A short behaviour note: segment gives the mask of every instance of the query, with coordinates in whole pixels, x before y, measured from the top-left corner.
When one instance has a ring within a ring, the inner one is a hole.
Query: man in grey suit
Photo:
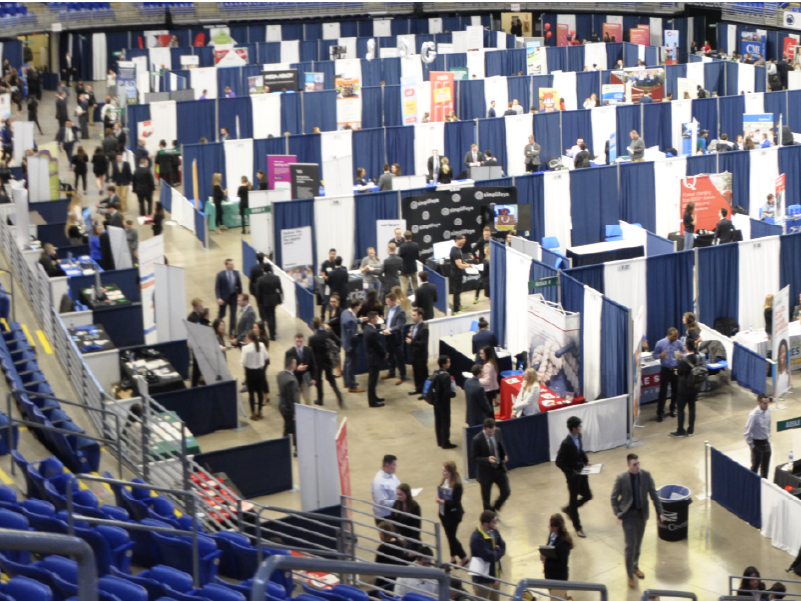
[[[466,153],[464,160],[464,165],[468,168],[476,166],[480,166],[484,158],[482,153],[478,152],[478,146],[472,143],[470,151]]]
[[[392,179],[396,176],[390,172],[390,165],[385,162],[383,169],[383,174],[379,178],[378,183],[379,187],[379,191],[392,191]]]
[[[534,135],[530,135],[528,138],[529,143],[524,147],[526,171],[530,173],[539,171],[541,163],[540,152],[541,148],[539,144],[536,143]]]
[[[283,436],[292,435],[295,448],[297,448],[297,443],[295,431],[295,405],[299,403],[299,385],[294,373],[297,364],[295,357],[288,357],[285,361],[285,370],[281,372],[277,375],[277,381],[279,389],[279,397],[278,408],[284,420],[284,425]]]
[[[636,588],[635,576],[640,579],[644,578],[643,572],[639,570],[638,563],[645,526],[649,516],[648,496],[650,496],[660,521],[664,521],[663,509],[655,488],[654,480],[649,472],[640,468],[640,461],[636,454],[627,455],[628,471],[618,475],[615,482],[611,497],[612,508],[619,524],[623,527],[626,545],[625,552],[625,559],[629,588]]]
[[[396,246],[394,242],[390,242],[387,249],[388,257],[384,261],[382,273],[382,290],[389,292],[396,286],[400,286],[400,273],[403,267],[403,262],[401,258],[396,255]]]
[[[360,299],[355,299],[350,302],[350,308],[343,312],[341,318],[341,337],[342,347],[345,352],[345,360],[343,372],[344,383],[349,392],[354,393],[363,393],[365,390],[358,387],[355,377],[354,370],[358,354],[358,346],[361,342],[358,338],[358,325],[360,321],[356,315],[361,307],[362,303]]]
[[[240,308],[240,312],[239,319],[237,323],[237,331],[235,339],[235,346],[242,346],[247,343],[247,337],[256,321],[256,313],[253,307],[250,303],[250,295],[246,294],[240,294],[237,299],[237,303]]]
[[[399,385],[406,380],[406,362],[404,354],[403,337],[403,330],[407,320],[406,314],[394,293],[386,295],[385,328],[382,333],[386,338],[386,348],[389,355],[389,372],[380,379],[385,380],[395,377],[396,367],[398,372],[398,379],[395,385]]]
[[[482,372],[482,366],[476,363],[471,370],[473,377],[466,379],[463,387],[464,389],[466,405],[466,423],[470,427],[482,424],[486,418],[494,417],[494,411],[486,396],[486,392],[478,377]]]

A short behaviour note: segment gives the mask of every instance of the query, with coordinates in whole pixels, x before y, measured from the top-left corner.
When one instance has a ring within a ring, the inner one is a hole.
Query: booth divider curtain
[[[289,136],[289,154],[297,156],[297,162],[302,163],[315,163],[322,167],[321,134],[318,134],[308,135],[297,135]]]
[[[197,160],[198,184],[199,189],[197,197],[201,211],[212,194],[212,174],[225,172],[225,163],[223,143],[208,143],[206,144],[191,144],[183,147],[183,164],[185,173],[191,174],[193,163]],[[196,197],[192,176],[186,176],[183,181],[187,198],[192,202]]]
[[[716,449],[711,447],[711,498],[733,514],[757,528],[761,528],[761,480],[760,476]]]
[[[727,133],[731,142],[736,141],[737,136],[743,133],[743,115],[745,112],[745,100],[744,96],[736,96],[728,97],[724,96],[717,99],[719,103],[720,119],[720,133]],[[713,139],[710,132],[709,140]],[[702,122],[701,127],[706,127]]]
[[[564,270],[564,273],[575,279],[579,282],[592,288],[602,294],[604,293],[604,264],[598,264]]]
[[[381,80],[381,60],[373,60],[369,61],[364,58],[361,62],[362,72],[362,77],[364,84],[363,88],[371,86],[380,86]]]
[[[577,110],[573,111],[566,111],[558,113],[563,117],[561,118],[562,138],[566,148],[572,147],[577,139],[582,138],[590,151],[593,147],[593,139],[591,110]],[[579,106],[583,105],[583,100],[579,95]]]
[[[794,145],[790,146],[781,147],[778,152],[779,174],[783,173],[786,175],[785,196],[785,208],[792,205],[797,205],[801,204],[801,145]],[[801,96],[798,100],[801,104]],[[757,199],[760,203],[762,199]]]
[[[640,163],[625,163],[620,166],[620,203],[621,219],[631,224],[638,223],[645,229],[649,231],[656,231],[656,206],[654,162],[642,162]]]
[[[548,72],[551,73],[555,71],[565,71],[568,69],[567,58],[567,47],[555,47],[546,49],[546,59]]]
[[[517,99],[519,103],[524,109],[525,112],[529,112],[531,106],[535,104],[530,92],[531,86],[531,77],[527,76],[510,76],[507,78],[508,92],[508,97],[510,100]],[[506,107],[496,107],[496,116],[502,116]],[[527,70],[524,67],[523,72]]]
[[[336,131],[337,127],[337,121],[336,102],[337,94],[335,90],[327,90],[325,91],[303,93],[304,124],[304,131],[307,135],[313,133],[314,128],[318,127],[321,132],[326,131]]]
[[[244,93],[241,83],[241,67],[225,67],[223,68],[217,68],[217,78],[218,88],[217,92],[218,98],[225,98],[226,93],[224,88],[228,85],[231,89],[231,91],[235,93],[237,97],[242,96]]]
[[[413,127],[398,126],[385,128],[386,136],[386,155],[388,164],[399,163],[403,174],[414,174],[414,142],[415,136]]]
[[[751,224],[751,239],[754,239],[781,235],[783,227],[780,225],[776,225],[764,222],[763,221],[751,218],[750,220]]]
[[[657,341],[666,336],[668,327],[675,327],[682,331],[682,314],[693,310],[693,295],[694,255],[692,250],[647,258],[646,280],[647,300],[647,315],[646,332],[651,349]]]
[[[362,128],[366,129],[383,127],[382,111],[383,97],[383,89],[379,86],[374,87],[361,87],[362,97]]]
[[[485,51],[485,78],[496,76],[502,76],[507,75],[506,70],[506,51]]]
[[[476,142],[476,131],[475,122],[471,121],[458,121],[454,122],[446,122],[444,128],[444,149],[441,149],[441,153],[444,152],[444,156],[448,158],[453,172],[457,174],[463,169],[462,160],[466,153],[470,150],[470,146]]]
[[[520,48],[516,49],[507,49],[505,56],[506,56],[506,74],[510,76],[517,76],[517,74],[521,72],[525,74],[527,70],[526,57],[526,52],[525,48]],[[521,104],[527,109],[529,105],[523,104],[522,99],[518,98]]]
[[[385,161],[384,132],[383,128],[378,128],[374,129],[368,129],[354,130],[352,136],[353,157],[354,169],[361,167],[366,168],[366,177],[369,179],[377,179],[383,172],[383,165]]]
[[[731,380],[738,383],[741,387],[746,388],[757,394],[765,394],[767,391],[767,380],[766,375],[767,359],[757,353],[734,341],[734,347],[733,356],[731,364]]]
[[[793,131],[801,131],[801,90],[791,90],[787,92],[788,100],[788,123]]]
[[[493,156],[497,158],[499,165],[503,166],[504,172],[508,172],[508,167],[506,159],[506,142],[505,119],[479,119],[478,124],[478,130],[479,152],[483,152],[487,150],[491,151]]]
[[[226,127],[229,132],[230,139],[244,139],[253,137],[253,127],[252,118],[253,114],[251,100],[249,96],[243,96],[229,99],[222,97],[218,100],[219,106],[218,110],[219,128]]]
[[[643,137],[646,148],[658,146],[660,151],[664,151],[668,148],[672,147],[672,113],[670,103],[653,103],[643,105]]]
[[[584,307],[584,285],[574,278],[562,271],[560,278],[561,284],[562,299],[561,301],[563,309],[568,312],[583,313]]]
[[[682,78],[686,77],[686,64],[678,64],[674,65],[665,65],[665,93],[673,93],[674,99],[678,99],[678,78]]]
[[[585,65],[585,48],[582,44],[578,46],[567,46],[567,66],[569,71],[576,72],[582,72]],[[579,104],[583,103],[583,99],[579,99]]]
[[[136,138],[138,134],[138,122],[139,123],[150,120],[150,104],[132,104],[127,107],[127,125],[131,132],[137,132],[130,135],[128,141],[128,146],[132,148],[136,147]],[[211,140],[216,139],[216,136],[212,135]],[[210,103],[213,107],[214,103]],[[212,117],[212,124],[214,121]]]
[[[719,172],[728,172],[732,174],[732,204],[742,206],[747,212],[749,211],[750,183],[750,152],[744,150],[736,152],[724,152],[718,154],[718,168]]]
[[[544,181],[542,173],[537,175],[519,176],[515,178],[514,182],[517,189],[517,198],[518,204],[531,204],[532,222],[532,230],[530,230],[529,239],[533,240],[539,243],[545,235],[544,186]],[[447,125],[446,127],[446,141],[447,139]]]
[[[703,99],[696,99],[692,101],[692,117],[698,121],[700,129],[707,129],[709,133],[708,140],[712,140],[718,138],[718,98],[707,98]],[[739,127],[742,129],[742,119]]]
[[[281,94],[281,124],[282,132],[288,132],[291,134],[302,134],[302,98],[300,94]]]
[[[400,85],[396,86],[384,86],[383,91],[383,107],[384,127],[390,127],[401,126],[403,122],[402,117],[401,98]]]
[[[506,327],[506,246],[493,239],[491,243],[490,270],[490,285],[492,302],[490,306],[490,327],[495,333],[500,345],[505,347]]]
[[[780,114],[782,116],[782,125],[787,125],[789,121],[788,105],[787,101],[788,97],[788,93],[785,89],[780,91],[772,92],[766,92],[763,97],[764,101],[764,108],[766,113],[771,113],[775,116],[773,117],[774,123],[778,123]]]
[[[282,257],[281,230],[297,228],[308,226],[312,227],[312,257],[316,259],[314,228],[315,230],[314,209],[314,198],[308,199],[297,199],[286,202],[273,202],[272,207],[274,230],[276,264],[282,268]]]
[[[328,60],[329,55],[327,51],[324,55],[325,60],[319,61],[314,61],[313,68],[316,72],[322,72],[324,75],[324,91],[332,91],[335,86],[335,66],[333,61]]]
[[[256,171],[261,170],[268,174],[266,159],[267,155],[286,155],[286,138],[283,136],[278,137],[254,140],[254,172],[252,182],[257,182]]]
[[[692,156],[687,158],[687,176],[691,176],[703,174],[718,173],[717,162],[719,154],[708,154],[710,155]]]
[[[398,201],[398,191],[385,191],[376,193],[355,195],[355,237],[356,259],[366,256],[368,247],[378,247],[378,242],[376,235],[376,220],[391,220],[399,218]]]
[[[629,313],[628,309],[604,297],[601,321],[602,325],[601,338],[601,398],[609,398],[627,393],[629,381],[629,358],[628,354],[629,330]]]
[[[725,78],[724,63],[717,61],[704,63],[704,88],[710,91],[717,93],[719,98],[725,94]]]
[[[732,243],[710,247],[698,249],[698,293],[699,321],[708,326],[714,328],[715,321],[720,318],[730,318],[737,320],[739,312],[738,291],[739,255],[738,244]]]
[[[533,115],[533,125],[535,138],[537,142],[541,147],[540,155],[543,166],[551,158],[557,158],[561,157],[563,152],[560,122],[561,121],[559,112],[541,113]]]
[[[576,75],[576,95],[579,108],[583,107],[584,101],[590,97],[592,93],[595,93],[597,98],[601,100],[601,80],[599,71],[592,71],[584,72],[580,68]]]
[[[641,107],[639,104],[630,106],[618,106],[616,113],[617,125],[616,129],[617,151],[618,156],[627,156],[629,153],[627,149],[631,142],[630,131],[635,130],[642,135],[641,118]]]
[[[617,224],[620,218],[617,197],[617,170],[616,166],[576,170],[570,172],[572,235],[572,247],[604,241],[605,237],[605,225]],[[569,246],[565,240],[565,246]]]
[[[459,106],[457,115],[461,121],[476,119],[480,119],[484,118],[486,114],[485,110],[484,83],[483,79],[475,80],[461,80],[457,82]]]
[[[797,267],[798,258],[801,257],[801,233],[794,233],[785,235],[780,237],[780,290],[789,284],[790,290],[789,294],[791,307],[795,306],[801,292],[801,271]]]

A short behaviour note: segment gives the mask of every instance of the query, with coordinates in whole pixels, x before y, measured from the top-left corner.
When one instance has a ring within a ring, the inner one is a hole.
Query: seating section
[[[57,427],[75,433],[70,435],[33,428],[34,435],[73,472],[84,473],[97,471],[100,459],[100,446],[97,442],[82,436],[84,432],[62,409],[60,403],[51,397],[55,396],[37,362],[34,350],[30,345],[26,335],[19,323],[9,321],[7,326],[3,325],[0,340],[0,366],[5,374],[6,380],[12,390],[24,391],[16,397],[17,407],[24,419],[49,427]],[[7,430],[0,428],[0,455],[8,452],[9,444]],[[0,413],[0,427],[3,422],[8,423],[6,415]],[[16,437],[11,448],[16,446]]]
[[[113,10],[110,3],[106,2],[49,2],[48,6],[53,10],[61,12],[74,13],[109,13],[113,14]]]
[[[154,14],[164,14],[168,8],[172,14],[191,14],[195,12],[195,4],[192,2],[143,2],[140,6],[140,12],[143,14],[153,15]]]
[[[27,8],[24,3],[16,2],[0,2],[0,19],[10,17],[23,16],[28,14]]]

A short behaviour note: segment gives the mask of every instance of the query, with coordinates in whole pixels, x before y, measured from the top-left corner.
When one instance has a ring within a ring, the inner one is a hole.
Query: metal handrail
[[[608,593],[606,585],[589,583],[543,579],[522,579],[517,585],[514,595],[515,601],[522,601],[525,592],[527,588],[542,588],[578,591],[598,592],[602,601],[608,601]]]
[[[648,601],[649,597],[654,596],[661,598],[681,598],[692,599],[693,601],[697,601],[697,597],[695,593],[689,592],[668,590],[648,589],[643,592],[643,594],[640,601]]]
[[[260,565],[253,580],[251,595],[251,601],[264,601],[266,586],[274,572],[280,570],[302,570],[307,571],[337,572],[345,574],[358,574],[387,577],[405,577],[436,580],[438,584],[438,601],[450,601],[448,576],[444,571],[434,568],[395,566],[363,562],[329,561],[318,559],[289,556],[272,556]]]
[[[34,553],[68,555],[74,557],[77,563],[78,579],[78,601],[98,601],[98,576],[94,553],[87,542],[79,538],[60,534],[0,529],[0,549],[18,551],[33,551]]]
[[[73,489],[72,482],[76,480],[85,480],[94,482],[119,485],[189,497],[192,510],[191,516],[192,530],[186,531],[173,528],[166,528],[144,525],[137,522],[126,522],[96,518],[79,515],[80,520],[89,524],[115,526],[127,529],[164,533],[173,536],[191,536],[193,541],[192,553],[193,567],[193,587],[200,588],[199,571],[199,556],[195,493],[191,491],[155,487],[145,483],[128,482],[124,481],[83,474],[69,474],[67,481],[67,490],[66,494],[67,502],[68,526],[70,534],[74,534],[75,518],[73,499]]]

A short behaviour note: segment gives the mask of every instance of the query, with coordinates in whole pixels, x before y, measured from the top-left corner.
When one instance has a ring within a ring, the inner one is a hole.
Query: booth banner
[[[249,64],[249,57],[248,48],[220,47],[215,47],[214,51],[215,63],[216,67],[223,67],[246,66]]]
[[[303,75],[305,79],[304,84],[304,91],[308,92],[324,90],[324,73],[307,72]]]
[[[133,267],[133,263],[130,248],[127,241],[126,230],[122,228],[108,225],[107,228],[115,269],[129,269]]]
[[[779,220],[783,220],[783,216],[785,213],[785,202],[786,180],[786,174],[782,173],[776,180],[775,203],[774,214],[776,215],[775,219]]]
[[[602,102],[604,106],[622,104],[625,102],[625,86],[621,84],[602,84]]]
[[[664,30],[664,44],[666,53],[665,64],[678,64],[679,54],[679,30]]]
[[[137,104],[137,98],[136,64],[132,61],[118,61],[117,89],[118,97],[123,89],[124,91],[124,96],[127,101],[125,104]],[[2,95],[0,95],[0,117],[4,116],[2,101]]]
[[[801,42],[801,37],[797,34],[790,34],[786,36],[783,42],[783,49],[782,56],[786,57],[787,62],[793,63],[795,58],[797,45]]]
[[[697,138],[699,129],[697,120],[692,122],[682,124],[681,140],[682,144],[681,153],[684,156],[694,154],[697,143]]]
[[[776,364],[776,376],[773,393],[775,397],[784,393],[791,387],[790,366],[790,336],[789,332],[790,310],[790,287],[786,286],[773,297],[773,332],[771,340],[772,357]]]
[[[270,71],[266,70],[262,72],[264,79],[265,93],[276,91],[298,91],[298,77],[296,69],[282,69],[284,70]]]
[[[565,23],[557,23],[557,46],[569,46],[569,25]]]
[[[320,180],[319,171],[319,165],[310,163],[294,163],[289,166],[292,196],[293,199],[313,198],[319,195]]]
[[[681,209],[679,219],[683,215],[687,204],[691,202],[695,203],[695,213],[697,218],[696,231],[701,229],[714,230],[719,220],[719,210],[725,207],[731,215],[732,185],[732,174],[728,172],[717,174],[699,175],[682,179],[681,186]],[[682,234],[684,229],[682,222]]]
[[[691,99],[697,99],[698,90],[697,90],[699,83],[692,79],[679,77],[677,80],[677,90],[676,99],[682,100]]]
[[[560,305],[545,300],[539,295],[529,295],[528,300],[528,337],[529,365],[537,369],[539,381],[555,393],[566,399],[571,393],[576,396],[581,395],[579,379],[579,367],[582,354],[581,343],[581,317],[579,313],[571,313],[563,310]]]
[[[304,269],[310,271],[313,264],[312,237],[312,233],[311,226],[304,226],[304,227],[281,230],[282,269],[291,275],[290,271]]]
[[[209,28],[209,43],[208,45],[217,47],[218,46],[232,46],[237,44],[237,41],[231,37],[230,28],[226,26],[214,26]]]
[[[402,77],[400,87],[403,125],[414,125],[420,122],[420,118],[418,114],[417,90],[415,77]],[[436,121],[437,119],[432,118],[431,121]]]
[[[152,344],[158,342],[155,318],[155,304],[154,300],[155,286],[155,263],[164,263],[164,238],[162,234],[145,240],[140,241],[138,248],[139,272],[145,343]]]
[[[389,245],[383,242],[395,239],[395,230],[400,229],[403,233],[407,229],[406,224],[406,220],[402,219],[398,220],[376,220],[376,234],[377,244],[376,253],[377,257],[383,261],[388,258],[387,247]]]
[[[740,43],[740,53],[743,55],[747,54],[758,55],[764,58],[766,55],[766,33],[760,29],[755,31],[742,31]]]
[[[664,96],[665,76],[665,70],[661,68],[645,69],[639,68],[612,71],[610,77],[610,84],[621,84],[625,86],[625,92],[626,102],[638,104],[640,99],[644,94],[648,93],[655,102],[661,102]]]
[[[465,81],[469,79],[469,71],[467,67],[453,67],[448,70],[453,74],[455,80],[461,81]]]
[[[337,459],[339,471],[340,487],[340,491],[343,496],[351,497],[352,493],[350,475],[347,436],[347,418],[344,418],[340,425],[335,438],[336,444]]]
[[[359,78],[351,78],[337,77],[335,81],[337,96],[337,129],[345,129],[347,125],[352,129],[361,129],[362,102],[361,93],[361,84]]]
[[[542,52],[539,43],[533,42],[528,42],[526,45],[526,55],[527,75],[539,75],[542,71]]]
[[[533,30],[533,14],[529,12],[501,12],[501,29],[508,34],[512,33],[511,29],[512,25],[516,23],[517,20],[520,20],[522,28],[522,33],[520,37],[531,37]]]
[[[433,243],[451,240],[459,233],[466,237],[466,248],[479,239],[483,227],[482,210],[492,204],[517,204],[517,191],[515,187],[482,187],[464,188],[458,191],[445,191],[425,193],[401,199],[401,217],[405,219],[414,241],[419,245],[421,261],[433,256]]]
[[[560,110],[561,103],[560,100],[560,94],[558,89],[550,88],[539,88],[539,112],[546,112],[544,113],[554,112]]]
[[[630,373],[632,374],[631,392],[632,408],[632,418],[636,420],[638,416],[640,406],[642,387],[642,365],[641,358],[645,326],[644,307],[640,305],[633,326],[633,342],[632,365]]]
[[[0,94],[0,119],[6,119],[11,116],[11,108],[10,93]]]
[[[453,72],[439,72],[433,71],[429,73],[429,78],[431,90],[431,110],[430,121],[435,122],[445,121],[447,116],[454,108],[455,91],[454,76]]]
[[[636,28],[631,28],[629,33],[630,43],[634,44],[647,46],[650,45],[650,28],[647,26],[639,26]]]
[[[259,75],[254,76],[248,76],[247,81],[248,91],[249,95],[253,95],[260,94],[264,93],[263,84],[263,76]]]
[[[623,42],[623,27],[622,23],[603,23],[603,42]]]
[[[762,142],[762,134],[768,134],[770,140],[773,124],[773,113],[766,113],[762,114],[743,114],[743,135],[747,138],[751,137],[758,148]]]
[[[267,155],[267,164],[268,190],[283,189],[289,189],[291,185],[290,165],[297,162],[297,157],[294,155]]]

